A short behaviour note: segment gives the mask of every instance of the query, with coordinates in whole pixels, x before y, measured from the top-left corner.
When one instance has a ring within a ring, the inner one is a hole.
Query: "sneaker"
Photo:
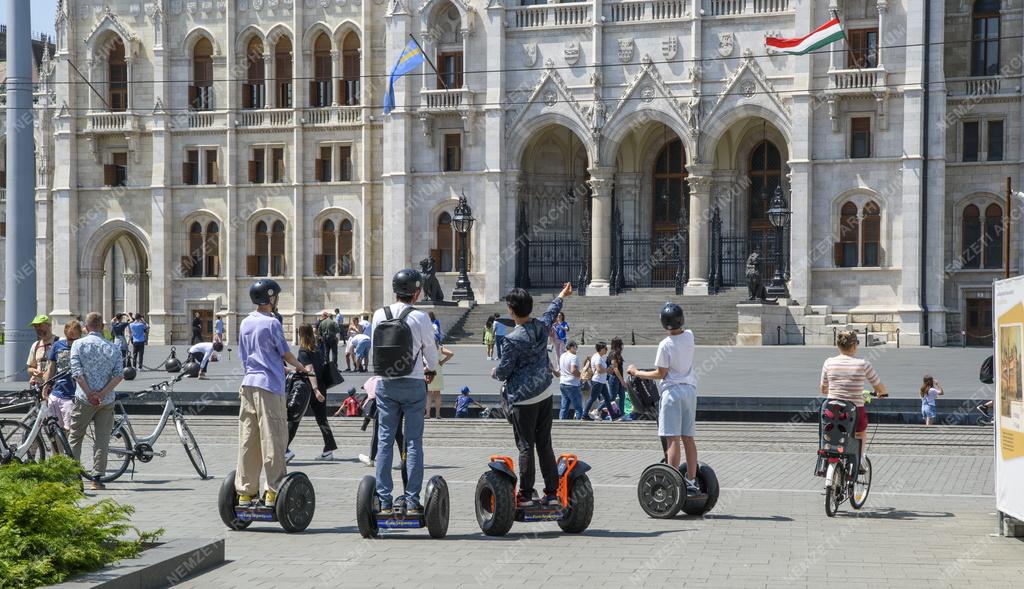
[[[589,415],[583,415],[581,419],[587,421],[594,421],[594,419]]]
[[[377,515],[386,516],[391,516],[395,514],[394,508],[390,505],[386,505],[382,505]]]
[[[328,461],[334,460],[333,459],[333,451],[326,451],[328,452],[324,452],[320,455],[319,460]]]
[[[267,507],[274,507],[276,501],[277,491],[267,490],[264,497],[264,505]]]
[[[289,449],[288,449],[285,454],[285,458],[286,464],[291,462],[295,457],[295,456],[294,452]]]
[[[701,494],[701,491],[695,480],[686,479],[684,474],[684,482],[686,486],[686,490],[688,495],[697,495]]]
[[[561,507],[561,500],[555,495],[545,495],[541,501],[541,505],[547,507]]]
[[[423,514],[424,512],[422,505],[420,505],[418,501],[414,500],[406,499],[405,504],[405,512],[407,515],[418,516]]]
[[[531,497],[533,496],[527,497],[521,493],[517,495],[517,507],[522,508],[534,507],[538,503]]]
[[[249,506],[257,497],[250,495],[238,495],[238,506]]]
[[[105,490],[106,488],[104,484],[98,480],[92,480],[90,487],[91,490],[96,491]]]
[[[359,454],[358,458],[360,462],[367,466],[372,467],[374,466],[374,460],[371,460],[368,455],[363,454]]]

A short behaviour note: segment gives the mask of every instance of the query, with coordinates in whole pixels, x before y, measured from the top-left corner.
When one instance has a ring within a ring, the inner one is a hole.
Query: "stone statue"
[[[760,269],[760,257],[757,251],[751,253],[747,260],[745,273],[748,289],[748,301],[758,300],[761,302],[766,302],[766,290],[763,281]]]
[[[444,301],[444,295],[437,277],[436,279],[435,263],[432,257],[428,257],[420,261],[422,280],[423,278],[423,302],[440,302]]]

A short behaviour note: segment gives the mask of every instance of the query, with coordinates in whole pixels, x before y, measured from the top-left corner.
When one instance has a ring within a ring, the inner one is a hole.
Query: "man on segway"
[[[424,511],[419,499],[423,477],[423,456],[422,439],[426,398],[426,385],[433,379],[438,363],[438,354],[431,322],[427,314],[412,307],[421,296],[422,278],[419,272],[413,269],[402,269],[394,275],[392,284],[396,302],[375,312],[372,323],[372,348],[374,373],[381,377],[376,396],[379,425],[378,452],[375,465],[376,473],[376,490],[380,503],[379,515],[403,514],[422,515]],[[407,460],[406,467],[407,481],[403,496],[395,503],[392,497],[393,486],[392,471],[395,438],[403,415]]]
[[[559,476],[553,451],[551,437],[553,404],[549,387],[553,377],[548,355],[547,342],[552,324],[562,308],[563,300],[572,294],[572,283],[566,283],[559,295],[550,304],[541,319],[530,318],[533,307],[533,298],[525,289],[515,288],[506,296],[507,307],[516,326],[505,338],[499,364],[492,371],[492,377],[505,383],[504,394],[511,411],[511,418],[519,454],[519,507],[552,506],[560,504],[557,494]],[[544,495],[538,502],[534,500],[535,464],[534,456],[535,450],[544,482]]]
[[[288,442],[287,415],[285,391],[285,362],[300,372],[306,371],[291,352],[276,311],[280,287],[274,280],[262,279],[254,283],[249,290],[250,299],[257,308],[240,323],[238,345],[244,373],[240,390],[239,433],[239,449],[235,488],[240,506],[250,505],[258,498],[261,469],[266,475],[266,491],[263,501],[266,507],[274,506],[279,488],[286,474],[285,454]]]

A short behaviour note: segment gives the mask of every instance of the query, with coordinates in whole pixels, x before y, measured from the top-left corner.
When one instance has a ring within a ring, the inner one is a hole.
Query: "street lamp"
[[[467,272],[467,235],[471,229],[475,220],[472,215],[472,211],[463,192],[455,209],[452,221],[455,230],[459,235],[460,242],[459,275],[451,298],[456,301],[475,299]]]
[[[777,186],[767,212],[768,218],[776,233],[776,261],[774,274],[767,290],[767,296],[775,298],[788,298],[789,296],[783,272],[784,260],[783,244],[784,232],[789,223],[792,213],[783,195],[781,186]]]

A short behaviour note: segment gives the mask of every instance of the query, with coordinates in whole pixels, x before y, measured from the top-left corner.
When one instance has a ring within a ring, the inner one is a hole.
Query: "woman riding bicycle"
[[[837,335],[837,344],[840,354],[825,360],[822,368],[820,390],[829,399],[836,399],[853,403],[857,408],[856,437],[861,441],[858,458],[863,457],[866,450],[867,441],[866,430],[868,426],[868,415],[865,407],[864,390],[865,381],[869,381],[878,397],[887,397],[887,392],[869,361],[855,356],[858,345],[857,332],[844,330]]]

